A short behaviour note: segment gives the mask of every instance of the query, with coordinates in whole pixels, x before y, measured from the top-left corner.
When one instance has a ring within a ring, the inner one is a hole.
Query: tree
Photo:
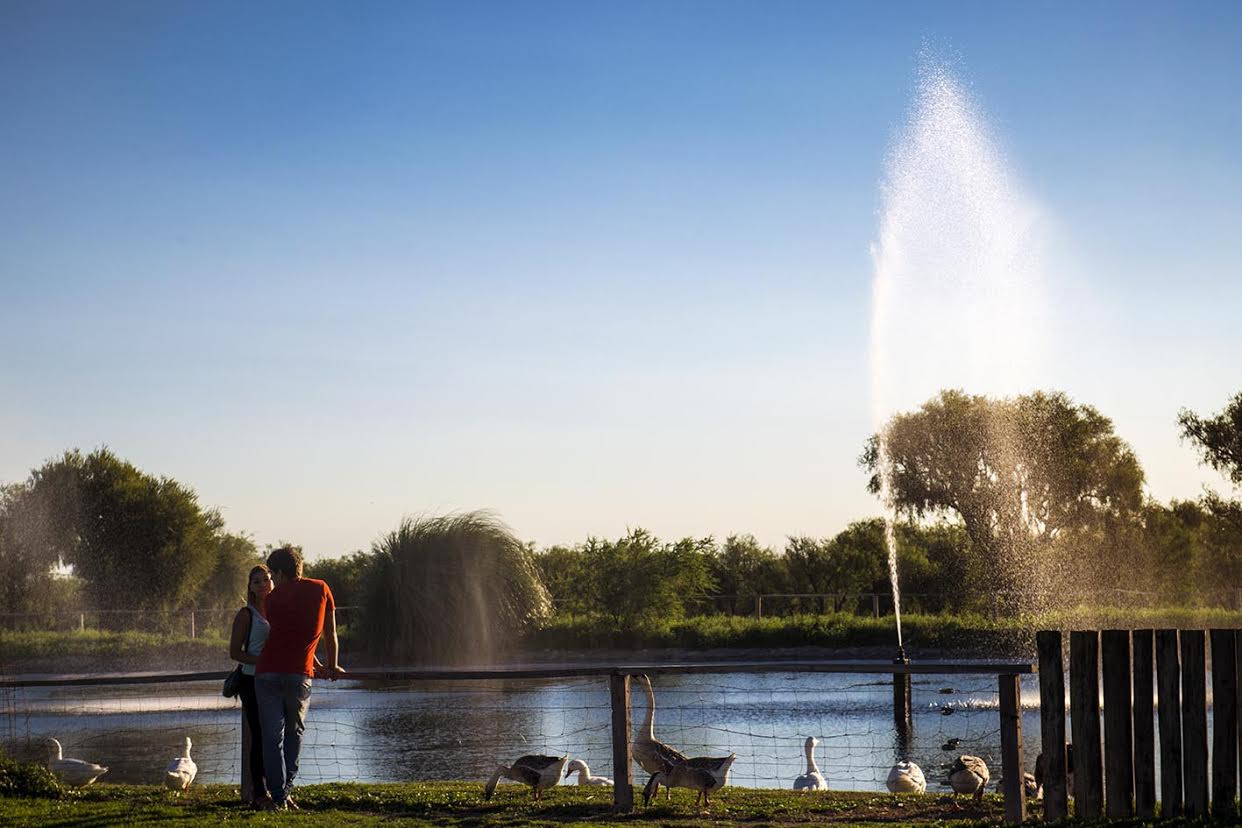
[[[691,599],[703,596],[715,587],[710,572],[710,558],[715,549],[712,538],[698,539],[687,538],[667,545],[646,530],[637,528],[615,541],[591,538],[581,547],[586,574],[585,584],[595,609],[607,616],[616,628],[630,629],[664,620],[677,619],[684,616]]]
[[[371,555],[356,549],[353,553],[336,558],[327,558],[308,563],[305,567],[305,576],[323,580],[330,585],[337,607],[355,607],[360,605],[364,598],[365,582],[367,571],[372,562]]]
[[[557,613],[584,614],[596,611],[590,590],[585,587],[590,581],[588,570],[581,547],[554,545],[536,554],[534,560],[542,581],[550,593]]]
[[[551,615],[550,601],[528,549],[503,523],[483,512],[470,513],[417,520],[406,519],[392,532],[374,544],[367,570],[364,608],[360,621],[362,638],[378,650],[377,655],[417,663],[465,663],[486,661]]]
[[[224,527],[218,512],[201,510],[195,492],[171,479],[149,476],[103,447],[85,456],[74,450],[32,472],[29,495],[40,518],[38,535],[45,559],[53,556],[73,566],[74,573],[82,579],[84,593],[95,608],[169,610],[190,606],[215,568],[221,551],[216,536]]]
[[[213,535],[215,564],[211,573],[202,585],[195,599],[198,608],[221,609],[239,606],[246,598],[249,570],[255,565],[262,562],[258,549],[251,538],[242,534],[231,534],[220,531]]]
[[[1242,391],[1230,400],[1225,409],[1214,417],[1204,418],[1187,409],[1182,409],[1178,417],[1183,437],[1197,444],[1204,462],[1228,477],[1234,485],[1242,484]]]
[[[722,605],[730,612],[752,612],[755,607],[755,595],[787,592],[785,561],[769,548],[760,546],[754,535],[730,535],[715,553],[711,561],[711,575],[720,596],[735,596]]]
[[[961,520],[992,587],[1010,609],[1027,608],[1040,550],[1062,533],[1101,525],[1111,518],[1136,513],[1142,503],[1143,473],[1131,449],[1113,432],[1112,422],[1089,405],[1075,405],[1064,393],[1037,393],[999,400],[946,389],[915,412],[896,414],[882,433],[870,437],[859,463],[871,472],[868,490],[880,494],[882,472],[890,473],[892,507],[914,519],[955,513]],[[889,469],[880,468],[885,455]]]

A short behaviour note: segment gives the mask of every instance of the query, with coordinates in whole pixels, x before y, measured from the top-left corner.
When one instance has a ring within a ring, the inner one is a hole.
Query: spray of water
[[[882,185],[878,236],[872,250],[874,268],[871,355],[873,420],[879,439],[880,494],[886,509],[886,538],[899,646],[901,642],[900,597],[890,463],[884,428],[895,412],[916,408],[944,388],[961,387],[973,393],[1011,395],[1035,388],[1042,373],[1044,306],[1038,258],[1040,214],[1010,172],[977,102],[947,61],[926,51],[921,57],[917,88],[909,115],[886,161]]]

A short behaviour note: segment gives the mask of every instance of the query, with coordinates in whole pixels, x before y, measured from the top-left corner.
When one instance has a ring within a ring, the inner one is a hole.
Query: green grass
[[[98,785],[55,799],[0,798],[0,824],[19,826],[118,826],[139,825],[216,826],[225,821],[231,824],[353,826],[423,824],[454,826],[543,826],[574,824],[644,826],[847,824],[851,825],[956,824],[967,826],[993,823],[1001,817],[1000,797],[989,796],[981,806],[958,810],[947,796],[894,796],[869,793],[837,792],[815,795],[773,790],[727,789],[715,797],[709,809],[695,807],[693,793],[676,790],[670,804],[662,800],[628,815],[613,812],[611,792],[565,786],[549,791],[540,803],[532,803],[525,787],[502,784],[492,802],[483,802],[479,783],[409,783],[366,785],[356,784],[315,785],[297,789],[302,811],[263,815],[240,806],[235,787],[216,785],[196,787],[183,797],[153,786]]]
[[[524,655],[556,659],[558,654],[612,650],[652,649],[715,650],[740,649],[766,650],[810,646],[837,649],[891,647],[894,640],[893,619],[840,613],[757,619],[750,616],[700,616],[623,628],[597,616],[559,616],[524,640]],[[976,614],[911,614],[903,617],[903,632],[908,651],[917,656],[942,653],[959,656],[1032,658],[1035,629],[1176,628],[1241,627],[1242,612],[1198,609],[1137,609],[1081,607],[1046,614],[1037,618],[990,618]],[[213,636],[190,639],[181,634],[85,631],[14,632],[0,630],[0,670],[7,672],[117,672],[121,671],[229,669],[226,640]],[[345,635],[342,647],[345,665],[375,663]]]
[[[161,634],[137,631],[88,631],[0,631],[0,669],[10,672],[71,672],[75,671],[108,672],[149,669],[192,669],[214,662],[222,669],[228,668],[227,640],[216,637],[189,638],[183,634]]]
[[[58,799],[0,798],[0,826],[90,826],[96,828],[151,825],[205,828],[221,825],[365,826],[432,825],[467,828],[582,825],[645,828],[652,826],[739,828],[753,826],[840,825],[894,828],[909,826],[972,828],[1001,824],[1004,804],[997,794],[988,795],[979,806],[943,795],[893,795],[857,792],[796,793],[792,791],[728,788],[714,797],[710,809],[696,807],[692,792],[675,790],[670,804],[662,799],[648,807],[637,805],[632,815],[613,812],[610,792],[563,786],[546,793],[542,802],[532,803],[524,786],[502,785],[491,802],[481,800],[481,783],[432,782],[392,784],[334,784],[299,787],[297,795],[302,811],[258,814],[240,805],[236,788],[222,785],[196,786],[182,797],[158,787],[102,784],[71,792]],[[1237,821],[1174,819],[1159,824],[1169,826],[1194,825],[1199,826],[1232,825]],[[1028,806],[1028,825],[1041,824],[1038,804]],[[1114,827],[1147,824],[1136,819],[1098,824]]]
[[[648,648],[710,649],[814,646],[836,648],[891,646],[894,640],[894,622],[891,616],[878,618],[841,613],[757,619],[749,616],[706,616],[651,623],[635,628],[621,628],[598,616],[560,616],[528,638],[529,647],[538,650],[574,650]],[[976,614],[911,614],[902,617],[904,639],[911,652],[944,651],[965,655],[1029,657],[1033,652],[1033,632],[1037,629],[1168,627],[1242,626],[1242,613],[1222,610],[1135,610],[1116,608],[1076,608],[1032,618],[990,618]]]

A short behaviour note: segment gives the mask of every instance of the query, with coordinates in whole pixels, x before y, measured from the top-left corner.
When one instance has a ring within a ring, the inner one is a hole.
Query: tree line
[[[997,400],[950,390],[895,418],[865,444],[859,462],[869,472],[872,492],[886,491],[898,518],[895,533],[904,610],[925,612],[1022,611],[1069,606],[1109,590],[1151,592],[1159,605],[1236,607],[1242,595],[1242,503],[1215,493],[1165,504],[1144,496],[1142,467],[1106,416],[1061,394],[1041,392]],[[490,647],[555,612],[593,617],[618,628],[713,612],[750,613],[761,594],[818,593],[834,597],[790,600],[785,608],[805,612],[856,612],[861,594],[889,592],[883,519],[858,520],[831,537],[790,536],[781,548],[766,547],[750,535],[663,540],[645,530],[537,549],[486,515],[473,514],[402,523],[367,550],[312,562],[307,573],[330,581],[339,604],[370,607],[361,620],[380,641],[450,618],[443,636],[481,635],[471,646]],[[0,488],[0,600],[9,613],[88,608],[162,611],[236,606],[244,591],[245,571],[261,554],[250,537],[227,530],[217,510],[202,506],[193,490],[171,478],[151,476],[105,448],[86,453],[72,450],[34,470],[25,481]],[[1242,483],[1242,398],[1240,393],[1216,416],[1181,411],[1178,424],[1185,440],[1235,484]]]

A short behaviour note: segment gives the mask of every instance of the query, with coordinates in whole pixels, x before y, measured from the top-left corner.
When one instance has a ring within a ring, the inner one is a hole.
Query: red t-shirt
[[[286,673],[312,676],[314,654],[323,629],[325,614],[334,611],[334,600],[328,585],[323,581],[305,577],[276,586],[266,599],[266,615],[271,629],[256,666],[256,673]]]

